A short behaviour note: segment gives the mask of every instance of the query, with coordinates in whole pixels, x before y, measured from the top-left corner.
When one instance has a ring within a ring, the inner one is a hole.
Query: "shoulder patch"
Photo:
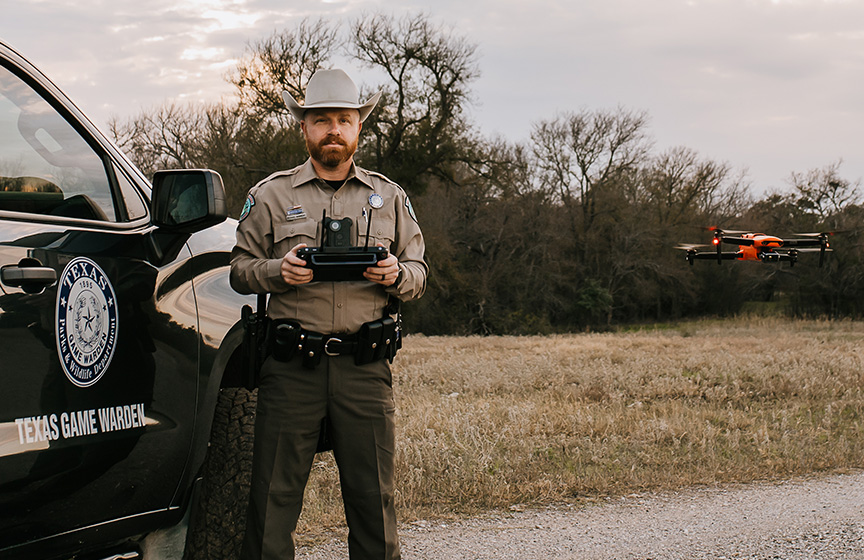
[[[415,212],[408,196],[406,196],[405,201],[405,206],[407,209],[409,214],[413,220],[419,224],[419,222],[416,216]]]
[[[255,199],[251,191],[247,196],[246,200],[245,200],[243,208],[239,217],[239,221],[243,221],[249,214],[252,208],[255,204]]]

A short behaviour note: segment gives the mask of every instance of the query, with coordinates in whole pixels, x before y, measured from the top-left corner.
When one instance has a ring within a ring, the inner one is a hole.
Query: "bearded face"
[[[313,160],[328,169],[335,169],[351,161],[358,145],[359,133],[362,126],[359,120],[359,111],[355,109],[322,109],[308,111],[301,124],[308,151]]]
[[[315,143],[307,134],[306,141],[306,145],[311,157],[326,167],[331,168],[336,168],[351,159],[357,148],[358,142],[356,138],[350,143],[339,137],[331,135]]]

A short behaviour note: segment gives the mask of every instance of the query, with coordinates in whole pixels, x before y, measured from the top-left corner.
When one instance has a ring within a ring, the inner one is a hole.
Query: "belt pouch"
[[[382,320],[363,323],[358,334],[357,350],[355,354],[355,365],[361,365],[370,363],[379,359],[375,357],[381,345],[382,335]]]
[[[323,353],[324,341],[324,335],[317,333],[304,332],[301,345],[302,361],[304,367],[311,369],[315,369],[320,362]]]
[[[375,361],[386,358],[391,359],[395,356],[397,332],[397,323],[390,317],[386,317],[381,320],[382,325],[381,342],[376,350]]]
[[[292,322],[281,322],[275,326],[272,355],[275,359],[281,362],[287,362],[291,360],[297,351],[300,335],[300,328],[299,324]]]

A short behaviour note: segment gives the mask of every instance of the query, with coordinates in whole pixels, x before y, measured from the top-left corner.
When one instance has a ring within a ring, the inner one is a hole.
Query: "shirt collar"
[[[319,178],[313,166],[311,158],[308,158],[296,174],[297,179],[293,187],[297,187]],[[374,186],[367,171],[358,167],[352,162],[351,168],[347,180],[356,179],[366,186],[374,190]]]

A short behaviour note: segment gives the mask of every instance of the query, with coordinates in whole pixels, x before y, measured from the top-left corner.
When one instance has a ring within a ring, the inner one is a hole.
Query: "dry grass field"
[[[398,429],[397,483],[400,520],[457,516],[491,509],[595,499],[599,497],[704,484],[772,479],[807,473],[864,466],[864,369],[862,365],[864,323],[744,318],[731,320],[693,322],[626,332],[535,337],[409,337],[394,366]],[[321,454],[313,470],[299,530],[302,539],[314,539],[323,531],[342,532],[343,516],[336,469],[330,454]]]

